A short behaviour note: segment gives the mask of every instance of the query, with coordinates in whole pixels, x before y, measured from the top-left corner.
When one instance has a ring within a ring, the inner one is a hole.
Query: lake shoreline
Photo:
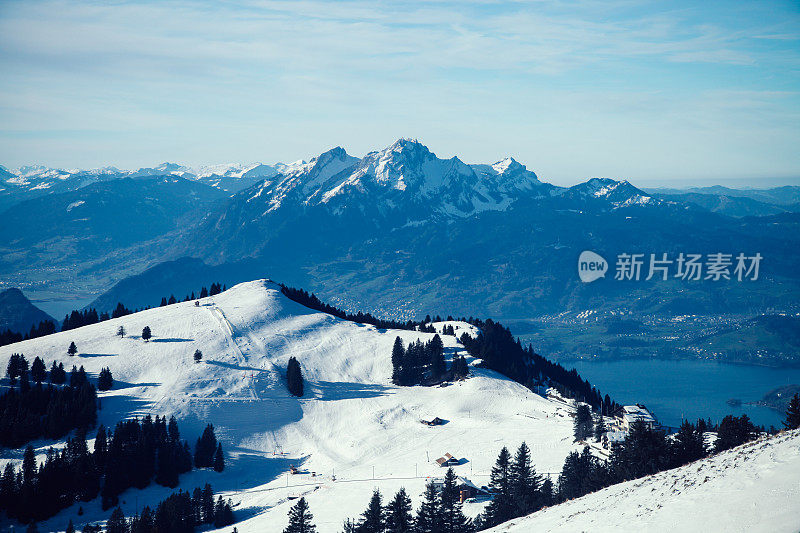
[[[599,359],[574,359],[572,363],[577,372],[599,390],[619,403],[642,403],[652,410],[663,424],[678,427],[683,419],[695,421],[699,418],[710,418],[717,423],[725,416],[746,414],[758,425],[779,427],[783,414],[780,409],[758,404],[771,392],[779,388],[800,382],[800,369],[779,369],[769,366],[733,364],[711,360],[646,357],[642,358]],[[729,405],[731,399],[741,399],[742,405]],[[562,365],[569,367],[563,360]]]

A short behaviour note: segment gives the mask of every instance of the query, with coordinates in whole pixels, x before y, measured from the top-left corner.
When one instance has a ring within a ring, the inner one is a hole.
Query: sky
[[[736,183],[753,186],[800,178],[800,1],[639,1],[635,0],[523,2],[461,1],[263,1],[169,2],[0,0],[0,164],[12,168],[33,163],[62,168],[120,167],[135,168],[171,161],[191,166],[229,162],[285,162],[309,158],[337,145],[357,156],[385,147],[400,137],[418,138],[440,157],[456,156],[468,163],[490,163],[511,155],[547,181],[567,185],[600,175],[646,185]]]

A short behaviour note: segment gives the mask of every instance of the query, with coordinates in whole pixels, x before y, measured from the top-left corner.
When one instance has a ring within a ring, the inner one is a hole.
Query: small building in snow
[[[657,425],[657,421],[654,415],[642,404],[634,404],[620,407],[613,413],[621,430],[626,431],[630,431],[631,426],[638,421],[645,423],[648,427],[652,428]]]
[[[454,457],[451,454],[447,453],[442,457],[438,458],[435,462],[441,467],[457,466],[459,464],[459,460]]]
[[[463,476],[456,476],[456,489],[459,495],[460,502],[463,503],[466,499],[478,496],[491,496],[490,492],[484,487],[478,487],[469,479]],[[441,492],[444,486],[444,478],[434,478],[430,480],[436,492]]]

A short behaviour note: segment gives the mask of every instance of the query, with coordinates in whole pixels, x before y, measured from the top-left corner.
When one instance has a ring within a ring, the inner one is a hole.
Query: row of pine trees
[[[193,465],[198,468],[212,468],[220,473],[225,467],[223,451],[215,436],[213,426],[208,425],[196,444],[193,457],[186,441],[181,439],[176,419],[156,416],[154,420],[149,415],[139,419],[120,421],[112,432],[101,425],[97,432],[92,453],[88,449],[85,430],[80,428],[61,451],[49,448],[45,462],[37,464],[33,447],[29,445],[24,452],[22,466],[16,471],[11,463],[7,464],[0,479],[0,507],[11,517],[23,522],[37,521],[48,518],[62,509],[80,501],[87,502],[100,495],[103,509],[107,509],[117,505],[121,493],[131,487],[142,489],[154,482],[163,486],[174,487],[178,485],[179,475],[191,470]]]
[[[214,500],[214,494],[211,485],[207,483],[203,488],[195,488],[191,495],[187,490],[174,493],[158,504],[153,511],[148,505],[128,520],[119,506],[114,510],[106,524],[105,533],[193,533],[196,527],[212,526],[217,529],[233,524],[235,520],[230,500],[223,500],[221,496]]]
[[[7,373],[12,385],[19,379],[19,386],[10,388],[0,397],[0,445],[15,448],[19,447],[31,440],[38,438],[59,439],[74,429],[87,430],[96,424],[98,404],[96,388],[89,382],[85,369],[73,367],[68,380],[62,364],[53,364],[49,373],[45,370],[46,366],[43,360],[37,357],[28,372],[28,362],[22,354],[12,354],[9,360]],[[110,370],[104,368],[103,379],[99,380],[104,386],[111,377]],[[46,387],[41,384],[49,377],[50,382]],[[34,379],[36,385],[30,385],[29,376]]]
[[[400,336],[396,337],[393,347],[391,357],[393,370],[392,377],[392,382],[398,385],[407,386],[422,384],[435,384],[447,379],[458,379],[465,378],[468,374],[468,365],[462,355],[456,355],[449,369],[448,369],[444,355],[444,345],[440,336],[436,333],[432,339],[424,343],[419,339],[405,347]]]

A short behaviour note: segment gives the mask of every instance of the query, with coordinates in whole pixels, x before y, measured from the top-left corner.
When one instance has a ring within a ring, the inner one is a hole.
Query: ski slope
[[[493,533],[524,533],[532,531],[567,532],[635,531],[640,532],[692,532],[696,531],[794,533],[800,530],[800,429],[773,437],[763,438],[682,467],[606,488],[597,492],[535,513],[488,530]]]
[[[225,497],[233,499],[239,532],[279,532],[285,527],[292,498],[306,496],[320,532],[340,531],[343,520],[361,513],[375,487],[388,497],[404,486],[417,507],[427,478],[444,474],[433,461],[447,452],[463,460],[455,471],[479,485],[487,484],[489,471],[502,445],[514,449],[524,440],[530,445],[534,464],[540,472],[559,472],[565,456],[573,449],[571,406],[546,399],[492,371],[473,368],[471,378],[445,387],[398,387],[391,384],[390,350],[397,335],[407,342],[430,339],[434,334],[379,329],[346,321],[304,307],[286,298],[275,284],[265,279],[237,285],[226,292],[194,302],[180,303],[0,348],[0,368],[4,368],[11,353],[22,352],[29,361],[40,355],[49,367],[54,359],[62,361],[68,371],[74,363],[96,376],[102,367],[110,366],[115,380],[115,389],[101,394],[100,422],[111,427],[122,418],[146,414],[176,416],[183,436],[193,445],[206,423],[213,423],[227,455],[225,472],[194,471],[181,477],[181,488],[190,490],[207,481]],[[83,516],[75,505],[39,526],[40,531],[63,531],[71,518],[77,526],[109,517],[97,500],[83,505]],[[153,484],[144,490],[129,489],[120,497],[126,517],[146,504],[153,505],[173,491]],[[304,398],[294,398],[286,392],[284,373],[289,357],[298,358],[306,381]],[[463,349],[454,336],[442,336],[448,357]],[[5,450],[2,462],[21,460],[22,450]],[[432,428],[419,422],[437,416],[448,422]],[[144,325],[151,327],[153,337],[148,343],[139,338]],[[481,504],[465,504],[465,512],[473,516],[482,509]],[[72,358],[65,353],[70,342],[74,340],[80,353]],[[37,452],[42,456],[53,442],[37,441]],[[194,363],[192,356],[197,348],[203,352],[202,363]],[[128,333],[124,339],[114,335],[121,324]],[[290,465],[299,467],[301,474],[289,475]],[[470,324],[456,323],[460,335]]]

